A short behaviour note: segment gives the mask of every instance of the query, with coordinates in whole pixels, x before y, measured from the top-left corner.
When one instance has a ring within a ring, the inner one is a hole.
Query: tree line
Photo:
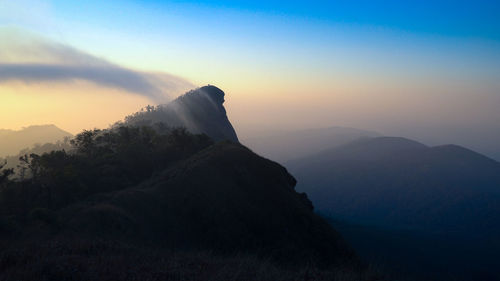
[[[163,125],[159,124],[154,126],[131,127],[123,126],[105,130],[85,130],[70,141],[71,147],[70,151],[65,149],[40,154],[32,153],[20,156],[18,175],[12,168],[6,169],[5,163],[0,165],[0,215],[24,215],[35,209],[39,208],[54,210],[67,206],[72,203],[98,193],[108,192],[122,189],[135,185],[157,173],[167,168],[174,163],[186,158],[207,147],[214,143],[208,136],[201,134],[192,134],[183,128],[168,128]]]

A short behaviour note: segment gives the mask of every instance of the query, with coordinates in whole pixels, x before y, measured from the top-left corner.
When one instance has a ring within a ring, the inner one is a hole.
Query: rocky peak
[[[226,114],[226,111],[223,105],[225,94],[222,90],[212,85],[209,85],[192,90],[165,105],[160,106],[154,111],[143,112],[127,117],[126,122],[131,125],[149,123],[163,123],[170,127],[184,127],[189,131],[193,133],[202,133],[207,135],[211,138],[216,141],[228,140],[234,142],[239,142],[235,131]]]

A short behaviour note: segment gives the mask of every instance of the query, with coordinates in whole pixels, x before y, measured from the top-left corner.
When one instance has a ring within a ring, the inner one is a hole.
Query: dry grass
[[[371,273],[363,270],[356,270],[344,268],[338,268],[326,270],[318,268],[311,264],[293,268],[278,266],[268,259],[242,254],[228,256],[218,255],[208,252],[175,252],[127,245],[122,243],[105,241],[87,241],[81,240],[69,242],[55,241],[40,243],[24,244],[18,247],[12,245],[0,253],[0,280],[41,280],[124,280],[131,281],[140,280],[144,281],[161,280],[258,280],[335,280],[342,281],[381,280]]]

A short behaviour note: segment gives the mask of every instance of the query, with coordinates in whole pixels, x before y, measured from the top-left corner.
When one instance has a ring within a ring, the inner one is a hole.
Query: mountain
[[[125,124],[134,126],[147,125],[152,125],[156,123],[162,123],[168,127],[183,127],[192,133],[198,134],[202,133],[207,135],[216,141],[227,140],[238,142],[238,138],[234,129],[227,117],[226,111],[223,105],[225,93],[215,86],[208,85],[188,92],[167,104],[156,107],[147,107],[146,110],[126,117]]]
[[[33,154],[41,155],[45,153],[49,153],[53,151],[57,151],[64,150],[70,151],[72,148],[71,144],[67,141],[58,141],[54,143],[46,143],[42,145],[38,144],[38,143],[31,147],[20,150],[17,154],[14,154],[0,159],[0,163],[4,164],[5,162],[4,169],[14,169],[15,175],[19,176],[22,172],[21,171],[25,168],[21,163],[21,157],[35,153]]]
[[[354,254],[335,231],[324,221],[312,212],[311,204],[303,194],[298,194],[294,189],[296,181],[282,166],[260,157],[241,145],[223,141],[209,147],[135,186],[93,198],[90,202],[75,205],[62,212],[62,216],[75,231],[133,238],[142,237],[150,241],[156,239],[172,247],[184,249],[206,249],[219,252],[231,252],[235,250],[274,257],[287,263],[300,263],[306,260],[312,260],[317,263],[336,264],[350,259],[354,260]]]
[[[381,137],[357,141],[288,163],[287,165],[300,181],[300,190],[308,193],[318,210],[330,213],[340,219],[395,227],[441,231],[473,232],[484,233],[500,229],[497,219],[500,211],[500,169],[500,163],[460,146],[452,145],[429,147],[417,142],[402,138]]]
[[[90,275],[95,272],[104,272],[103,276],[115,276],[145,262],[136,258],[152,260],[167,272],[156,268],[149,269],[156,273],[152,280],[162,280],[178,271],[178,267],[165,269],[165,262],[187,254],[190,260],[178,261],[182,265],[197,264],[195,271],[213,278],[230,273],[229,280],[241,275],[238,268],[220,268],[215,272],[207,272],[205,267],[216,259],[225,259],[229,263],[236,263],[242,257],[251,257],[257,263],[245,265],[251,273],[263,265],[266,270],[291,271],[295,279],[303,279],[312,272],[327,276],[343,272],[352,272],[355,281],[365,270],[352,250],[329,224],[313,212],[311,203],[304,194],[297,193],[294,189],[296,181],[282,166],[259,156],[239,144],[226,141],[214,144],[209,138],[180,131],[172,131],[172,135],[158,135],[149,127],[133,128],[123,127],[115,132],[94,132],[91,139],[77,136],[76,140],[82,140],[71,154],[61,151],[34,157],[30,165],[33,169],[33,178],[24,181],[0,183],[0,234],[1,238],[0,279],[5,280],[43,280],[64,279],[73,276],[103,280],[100,275]],[[150,273],[138,268],[132,273],[140,279]],[[210,253],[208,259],[195,258],[203,253]],[[244,280],[261,280],[257,277],[247,276]],[[287,280],[286,274],[278,279]],[[332,277],[318,278],[326,281]]]
[[[317,153],[326,149],[342,145],[361,138],[381,136],[375,132],[362,130],[353,128],[339,127],[330,127],[328,128],[321,128],[292,131],[287,131],[264,136],[247,138],[241,141],[254,151],[263,156],[281,163],[295,159],[301,158],[313,154]]]
[[[500,179],[500,163],[468,149],[455,145],[447,145],[432,147],[404,138],[390,137],[379,137],[359,140],[287,163],[285,164],[299,181],[297,189],[308,194],[319,213],[332,219],[334,225],[361,256],[375,265],[408,272],[419,280],[496,280],[500,277],[494,269],[500,266],[496,254],[500,249]]]
[[[338,233],[322,218],[313,211],[313,206],[306,195],[295,191],[296,179],[281,165],[261,157],[237,142],[213,137],[230,123],[221,114],[223,107],[216,115],[205,119],[213,119],[196,128],[214,128],[211,138],[205,134],[194,134],[183,128],[169,127],[162,131],[158,125],[116,125],[109,129],[84,131],[73,138],[70,149],[29,156],[26,167],[28,176],[13,181],[3,176],[0,180],[0,280],[264,280],[377,280]],[[164,118],[174,105],[190,107],[208,114],[216,114],[206,91],[198,89],[159,110]],[[171,125],[179,120],[178,115],[172,115],[173,121],[161,119]],[[191,121],[202,116],[192,112]],[[213,92],[220,98],[220,92]]]
[[[26,148],[30,148],[36,144],[54,143],[58,141],[62,141],[65,137],[73,137],[70,133],[60,129],[54,125],[38,125],[36,126],[30,126],[17,131],[13,130],[0,130],[0,157],[4,157],[10,155],[17,155],[19,151]]]

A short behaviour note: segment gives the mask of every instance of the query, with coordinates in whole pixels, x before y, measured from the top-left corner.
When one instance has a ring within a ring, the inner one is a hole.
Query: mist
[[[270,135],[278,132],[337,126],[375,131],[382,135],[406,137],[417,140],[429,145],[458,144],[475,150],[495,159],[500,160],[500,110],[500,86],[491,80],[487,83],[471,79],[467,81],[454,81],[444,78],[426,85],[420,84],[420,80],[408,85],[389,84],[377,85],[371,84],[345,90],[336,89],[337,85],[332,86],[331,91],[325,90],[305,92],[294,91],[289,94],[262,95],[257,98],[233,96],[231,91],[227,90],[228,96],[227,106],[229,115],[242,139]]]

